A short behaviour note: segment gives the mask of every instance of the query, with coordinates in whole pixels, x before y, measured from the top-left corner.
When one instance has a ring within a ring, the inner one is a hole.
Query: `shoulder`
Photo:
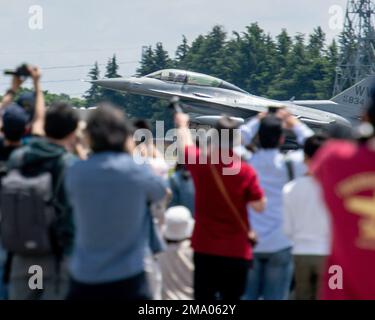
[[[301,176],[294,180],[287,183],[283,188],[283,192],[284,196],[287,196],[294,193],[299,192],[308,184],[309,184],[310,177],[306,176]]]
[[[240,161],[239,164],[241,168],[241,173],[249,175],[249,174],[253,175],[255,174],[255,170],[251,164],[251,163],[246,162],[244,161]]]
[[[355,143],[344,141],[340,141],[336,140],[334,141],[329,141],[319,150],[318,155],[325,155],[328,159],[329,157],[342,158],[346,158],[352,156],[357,151],[358,147]]]
[[[357,153],[358,147],[355,143],[344,141],[340,141],[334,140],[332,141],[328,141],[317,153],[314,157],[311,168],[314,173],[318,173],[323,167],[331,167],[335,166],[341,162],[341,161],[346,160],[350,158]]]
[[[169,168],[167,162],[162,158],[150,158],[149,157],[148,162],[154,173],[165,178],[169,177],[168,176],[168,172]]]
[[[296,181],[293,181],[289,182],[285,185],[284,186],[282,191],[284,196],[287,196],[294,191],[296,185]]]
[[[28,152],[30,148],[28,145],[26,145],[15,150],[11,153],[8,162],[8,167],[11,168],[21,168],[24,162],[24,158]]]
[[[257,175],[256,171],[252,165],[244,161],[240,161],[242,162],[239,162],[240,168],[240,172],[239,176],[243,179],[241,180],[252,180],[257,177]]]

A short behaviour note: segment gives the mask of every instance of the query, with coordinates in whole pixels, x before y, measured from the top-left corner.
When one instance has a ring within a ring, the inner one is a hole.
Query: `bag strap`
[[[231,209],[231,210],[239,223],[247,235],[251,230],[250,226],[247,225],[242,218],[242,217],[239,211],[231,199],[221,178],[214,165],[209,165],[210,168],[215,181],[218,188],[227,203]]]
[[[289,182],[295,179],[295,175],[294,171],[293,164],[292,160],[286,157],[285,162],[286,167],[288,176],[288,182]]]
[[[28,150],[28,146],[25,146],[20,148],[14,152],[14,155],[13,162],[14,160],[13,167],[20,170],[23,165],[24,159],[26,154]]]
[[[67,157],[68,153],[65,153],[60,156],[59,157],[56,167],[57,171],[60,171],[57,176],[56,181],[54,187],[52,191],[52,195],[51,202],[55,208],[62,212],[62,209],[60,204],[57,199],[58,197],[58,193],[63,183],[65,174],[65,161]]]
[[[54,197],[56,196],[63,182],[65,174],[65,162],[67,155],[67,153],[64,153],[59,157],[57,165],[58,170],[60,170],[60,172],[57,178],[54,190]]]

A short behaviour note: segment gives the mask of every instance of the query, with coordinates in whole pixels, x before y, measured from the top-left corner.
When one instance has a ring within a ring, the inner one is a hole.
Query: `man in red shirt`
[[[252,250],[249,238],[250,225],[247,216],[247,205],[259,212],[264,209],[265,201],[263,192],[260,188],[256,174],[252,168],[233,153],[233,134],[225,148],[220,144],[212,147],[208,153],[207,162],[201,160],[202,152],[193,142],[188,126],[189,117],[182,113],[176,113],[175,120],[178,131],[178,141],[185,156],[185,164],[192,175],[196,191],[195,206],[195,226],[192,238],[192,245],[194,252],[195,271],[194,276],[194,294],[196,300],[213,300],[217,299],[238,300],[244,292],[249,264],[252,259]],[[228,121],[219,121],[218,130],[219,136],[224,128],[233,133],[235,127]],[[231,161],[223,161],[223,154],[231,156]],[[220,160],[215,164],[214,158]]]
[[[369,108],[367,117],[368,121],[366,132],[371,134],[367,141],[356,144],[350,142],[336,141],[328,142],[318,153],[311,168],[321,185],[324,197],[331,215],[332,231],[331,254],[328,259],[322,285],[321,299],[375,299],[375,187],[375,106],[374,101]]]

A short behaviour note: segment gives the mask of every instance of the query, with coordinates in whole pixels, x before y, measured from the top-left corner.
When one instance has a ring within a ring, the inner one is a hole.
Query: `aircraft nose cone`
[[[107,89],[117,90],[122,91],[126,90],[130,87],[131,81],[127,79],[123,78],[115,78],[111,79],[104,79],[89,81],[92,83]]]

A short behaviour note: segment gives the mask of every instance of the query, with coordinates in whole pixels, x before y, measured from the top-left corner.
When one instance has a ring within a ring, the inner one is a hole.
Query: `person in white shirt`
[[[262,215],[253,215],[249,211],[249,218],[258,238],[258,242],[254,249],[254,264],[248,275],[247,287],[243,299],[248,300],[284,300],[288,298],[293,274],[293,258],[291,249],[292,245],[290,241],[285,235],[283,231],[282,190],[285,185],[294,178],[304,175],[307,171],[302,150],[289,151],[286,155],[279,150],[286,140],[285,129],[293,131],[299,145],[303,145],[305,139],[313,135],[313,131],[288,112],[285,108],[281,108],[276,113],[260,114],[252,119],[241,127],[242,141],[243,145],[249,145],[257,135],[259,142],[259,147],[252,155],[249,161],[258,174],[260,184],[266,195],[267,205]]]
[[[310,173],[285,185],[283,192],[284,224],[284,232],[292,242],[295,271],[295,298],[298,300],[315,300],[317,296],[323,265],[326,257],[329,253],[330,241],[330,237],[329,218],[325,204],[321,196],[319,187]],[[305,160],[307,167],[315,153],[326,140],[325,135],[314,135],[306,140],[304,148]]]

